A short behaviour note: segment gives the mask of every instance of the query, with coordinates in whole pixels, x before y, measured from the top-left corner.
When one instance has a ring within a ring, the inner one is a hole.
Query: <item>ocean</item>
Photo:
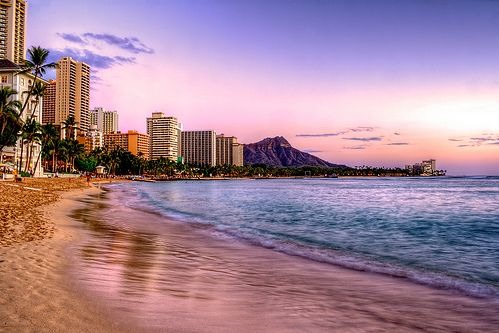
[[[102,192],[85,196],[80,208],[71,213],[85,236],[75,241],[71,250],[70,281],[105,311],[110,308],[116,322],[148,332],[178,331],[183,332],[384,332],[473,332],[496,331],[499,325],[499,177],[439,177],[429,178],[247,179],[117,183],[104,186]]]
[[[314,260],[356,269],[408,278],[414,281],[441,288],[453,289],[475,296],[499,297],[499,177],[467,177],[461,178],[380,178],[294,179],[204,181],[185,181],[146,183],[118,184],[111,187],[116,200],[130,208],[152,212],[180,221],[211,226],[215,236],[236,238],[264,247]]]

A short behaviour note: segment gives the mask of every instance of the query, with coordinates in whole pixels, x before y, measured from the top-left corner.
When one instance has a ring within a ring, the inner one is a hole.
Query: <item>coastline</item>
[[[0,298],[0,332],[88,332],[92,331],[113,332],[160,332],[166,330],[174,332],[255,332],[299,332],[304,331],[325,332],[336,330],[349,332],[384,331],[410,332],[429,331],[482,332],[498,326],[499,322],[494,315],[499,314],[497,304],[493,307],[486,301],[416,284],[409,281],[367,272],[359,272],[328,264],[316,262],[233,240],[214,238],[208,231],[141,211],[120,211],[119,205],[107,200],[102,189],[93,187],[65,192],[57,202],[44,207],[43,215],[55,223],[56,228],[52,238],[0,248],[0,290],[6,291]],[[113,225],[102,213],[106,204],[122,223]],[[83,250],[89,262],[82,263],[76,252]],[[103,277],[113,277],[113,285],[101,284]],[[80,213],[88,222],[77,221]]]
[[[499,326],[499,306],[490,300],[465,296],[450,290],[434,288],[412,282],[407,279],[354,270],[290,255],[230,238],[214,237],[211,230],[203,225],[182,223],[150,212],[127,208],[112,197],[112,188],[88,201],[88,206],[72,214],[85,225],[91,237],[79,248],[83,255],[72,270],[72,277],[81,279],[81,290],[111,306],[115,314],[126,315],[146,331],[159,332],[164,330],[198,332],[271,332],[390,331],[405,332],[428,331],[479,332],[490,331]]]
[[[0,311],[0,332],[129,332],[128,328],[110,319],[106,310],[84,295],[76,293],[76,289],[67,274],[68,267],[72,259],[69,248],[83,236],[75,222],[66,215],[81,204],[77,201],[90,194],[100,192],[99,188],[93,186],[88,188],[84,185],[58,189],[66,192],[45,193],[48,197],[42,207],[25,207],[33,209],[27,216],[33,220],[36,230],[37,220],[43,221],[42,228],[45,232],[38,232],[35,239],[18,239],[0,247]]]

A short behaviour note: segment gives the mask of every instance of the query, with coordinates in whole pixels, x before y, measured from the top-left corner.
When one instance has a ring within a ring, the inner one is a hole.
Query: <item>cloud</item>
[[[310,154],[315,153],[321,153],[324,151],[320,150],[307,149],[303,150],[302,151]]]
[[[488,136],[474,137],[470,137],[468,143],[471,145],[476,146],[480,146],[483,144],[487,144],[487,145],[492,143],[493,144],[497,141],[499,140],[499,137],[494,137],[491,135],[486,135]]]
[[[472,137],[471,136],[470,141],[480,142],[484,142],[491,141],[495,140],[495,139],[489,136],[487,137]]]
[[[81,35],[88,40],[102,41],[110,45],[116,46],[122,49],[130,52],[135,54],[144,53],[150,54],[155,53],[153,49],[147,46],[136,37],[120,37],[115,35],[104,33],[90,33],[88,32]]]
[[[345,137],[347,138],[342,138],[343,140],[360,141],[366,142],[377,141],[382,141],[382,137]]]
[[[102,42],[108,45],[115,46],[126,51],[130,52],[134,54],[138,54],[143,53],[150,54],[154,53],[154,49],[145,45],[145,44],[136,37],[122,37],[111,34],[105,33],[95,33],[87,32],[82,34],[66,33],[58,33],[57,35],[64,39],[64,40],[78,44],[82,46],[86,46],[94,42]]]
[[[467,138],[461,139],[456,139],[452,138],[448,139],[449,141],[458,142],[462,142],[464,141],[466,143],[460,144],[456,147],[479,147],[483,145],[499,145],[499,134],[490,133],[486,133],[479,136],[475,136]]]
[[[366,146],[364,145],[359,145],[357,146],[347,146],[343,147],[343,149],[354,150],[362,150],[366,149]]]
[[[87,45],[88,43],[79,36],[75,34],[67,33],[57,33],[57,35],[64,39],[64,40],[82,45]]]
[[[363,126],[359,126],[355,128],[350,128],[349,131],[352,132],[372,132],[374,129],[374,127],[367,127]]]
[[[131,64],[135,63],[135,57],[111,56],[101,55],[93,52],[89,50],[82,50],[67,48],[62,50],[52,49],[50,50],[49,61],[57,62],[60,58],[69,56],[76,60],[81,61],[86,63],[93,69],[107,69],[112,67],[116,65]]]
[[[330,133],[312,134],[298,134],[295,136],[300,137],[332,137],[342,135],[347,133],[349,133],[345,131],[343,132]]]
[[[334,137],[342,135],[353,132],[357,133],[360,132],[371,132],[376,128],[372,127],[363,126],[359,126],[354,128],[350,128],[337,132],[322,133],[316,134],[298,134],[295,136],[300,137]]]
[[[387,143],[386,145],[398,146],[409,145],[409,143],[405,142],[394,142],[392,143]]]

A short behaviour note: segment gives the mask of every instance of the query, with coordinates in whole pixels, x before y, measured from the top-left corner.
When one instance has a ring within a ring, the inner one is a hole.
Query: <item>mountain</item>
[[[291,146],[289,142],[282,136],[276,136],[278,137],[264,139],[258,142],[244,145],[244,165],[260,164],[264,164],[269,166],[284,167],[319,166],[324,167],[345,167],[347,166],[330,163],[308,153],[303,152]]]

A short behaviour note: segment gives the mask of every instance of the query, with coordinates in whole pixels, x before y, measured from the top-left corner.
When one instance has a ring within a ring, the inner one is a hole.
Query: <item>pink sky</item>
[[[120,9],[114,8],[112,1],[67,4],[61,0],[31,0],[29,12],[28,43],[45,46],[58,54],[70,51],[96,63],[94,74],[100,79],[92,81],[91,105],[119,111],[120,129],[145,131],[145,118],[155,111],[177,116],[186,130],[212,129],[219,133],[237,136],[242,143],[254,142],[270,136],[285,136],[292,145],[329,161],[349,165],[402,166],[431,158],[437,159],[437,166],[453,174],[499,174],[499,48],[495,38],[499,24],[482,16],[499,11],[499,4],[461,5],[450,10],[447,6],[412,3],[405,12],[388,2],[375,8],[382,17],[378,20],[371,18],[369,5],[360,6],[336,5],[334,1],[326,6],[305,2],[292,5],[277,1],[267,4],[259,1],[238,5],[224,1],[214,1],[208,6],[196,1],[172,2],[151,1],[146,8],[135,1],[120,2]],[[123,44],[86,33],[108,35],[126,39],[132,46]],[[99,64],[93,55],[106,57],[107,65]],[[76,8],[80,8],[79,15],[68,15]],[[476,10],[482,20],[472,18]],[[71,41],[76,36],[85,42]],[[116,60],[118,55],[129,60]]]

